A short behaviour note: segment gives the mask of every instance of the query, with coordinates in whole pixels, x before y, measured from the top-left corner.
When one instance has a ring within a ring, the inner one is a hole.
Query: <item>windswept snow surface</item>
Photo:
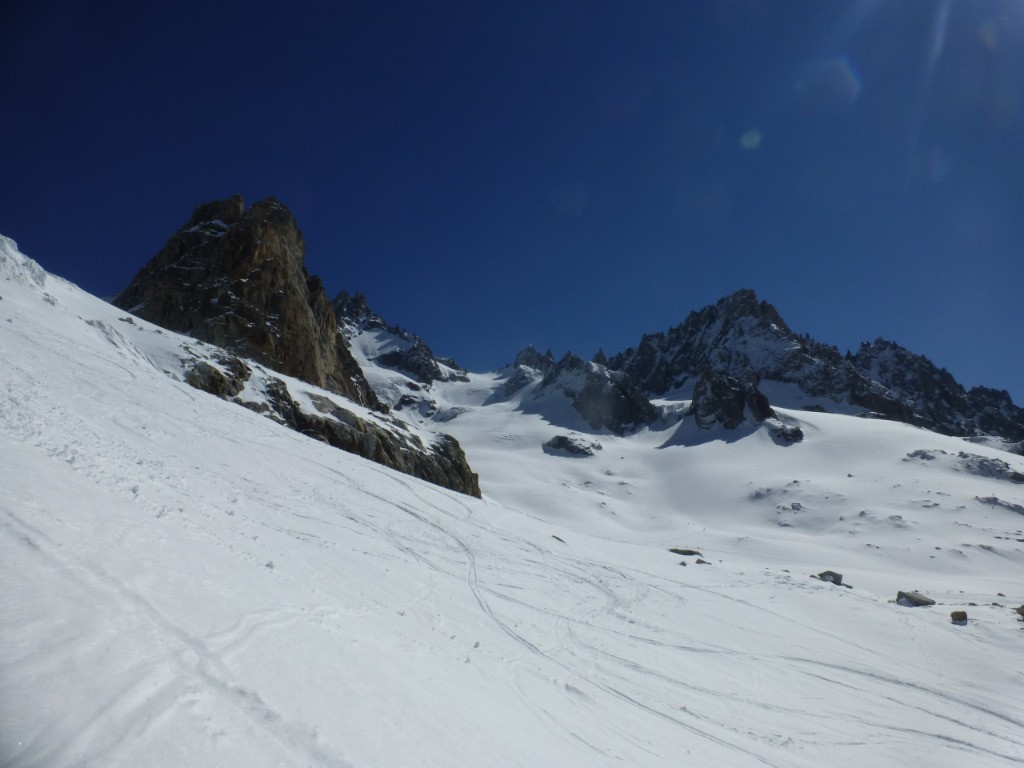
[[[1021,458],[897,424],[791,411],[807,435],[802,444],[780,448],[762,432],[691,434],[684,423],[625,437],[598,435],[604,449],[585,459],[548,455],[540,446],[561,429],[501,397],[501,375],[472,375],[469,383],[436,385],[429,392],[483,480],[483,502],[442,490],[306,438],[238,406],[191,389],[177,376],[184,339],[135,319],[41,270],[0,239],[0,763],[4,766],[679,766],[1008,766],[1024,764],[1024,633],[1010,608],[1024,602],[1023,485],[968,469],[980,463],[928,460],[966,450],[1023,468]],[[940,602],[932,608],[903,608],[892,602],[898,589],[922,591]],[[808,578],[826,567],[843,573],[852,590]],[[668,552],[669,547],[699,548],[709,565]],[[967,626],[950,623],[952,609],[968,610]]]

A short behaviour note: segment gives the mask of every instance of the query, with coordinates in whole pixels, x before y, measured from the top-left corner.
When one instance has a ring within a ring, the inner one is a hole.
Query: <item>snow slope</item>
[[[529,389],[503,400],[500,373],[430,387],[438,408],[402,411],[428,430],[437,418],[461,441],[485,491],[482,501],[445,491],[305,438],[243,408],[188,388],[177,375],[183,339],[137,320],[51,276],[0,239],[0,756],[3,766],[676,766],[1007,766],[1024,764],[1024,636],[1010,608],[1024,602],[1024,486],[993,470],[997,458],[1024,472],[1018,457],[896,424],[792,411],[807,435],[804,443],[783,449],[759,431],[707,437],[676,423],[627,438],[599,434],[602,451],[581,459],[545,454],[540,443],[567,430],[518,405]],[[904,608],[892,602],[898,589],[919,589],[940,601],[932,608]],[[808,578],[826,567],[842,571],[853,590]],[[710,565],[668,552],[669,547],[697,547]],[[398,387],[400,374],[375,369],[370,380]],[[969,611],[966,627],[949,623],[955,607]]]

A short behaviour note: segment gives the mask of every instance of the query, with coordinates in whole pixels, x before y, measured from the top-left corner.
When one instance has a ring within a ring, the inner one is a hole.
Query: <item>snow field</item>
[[[516,401],[486,404],[500,381],[475,373],[469,383],[433,386],[440,407],[464,409],[441,427],[458,437],[482,481],[485,500],[462,497],[333,449],[183,384],[178,377],[183,339],[136,320],[52,277],[41,278],[6,244],[0,266],[0,671],[0,764],[7,766],[452,766],[676,765],[695,761],[724,766],[1008,766],[1024,764],[1022,633],[1009,608],[1024,602],[1023,517],[974,497],[1024,503],[1024,486],[903,458],[916,449],[968,450],[1022,465],[1019,458],[900,425],[794,411],[808,437],[803,444],[781,449],[761,433],[664,448],[676,427],[623,438],[600,434],[603,451],[586,460],[548,456],[539,446],[552,435],[567,432],[562,413],[522,414]],[[922,589],[943,604],[912,610],[891,603],[897,589]],[[851,590],[808,578],[826,567],[844,572]],[[709,565],[668,552],[673,545],[700,549]],[[968,626],[952,626],[948,611],[970,603]]]

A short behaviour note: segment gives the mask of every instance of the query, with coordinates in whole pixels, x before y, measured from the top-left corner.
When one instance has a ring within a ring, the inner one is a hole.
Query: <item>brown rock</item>
[[[318,277],[308,275],[304,266],[305,242],[289,209],[271,197],[256,203],[247,212],[239,195],[199,205],[189,219],[113,302],[118,306],[163,327],[195,337],[254,360],[273,369],[342,394],[360,404],[384,410],[340,336],[331,304]]]

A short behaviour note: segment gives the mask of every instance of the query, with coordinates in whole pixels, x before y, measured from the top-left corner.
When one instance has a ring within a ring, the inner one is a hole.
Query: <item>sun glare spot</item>
[[[752,128],[744,133],[740,138],[739,142],[742,149],[751,150],[757,149],[760,145],[762,140],[762,134],[756,129]]]

